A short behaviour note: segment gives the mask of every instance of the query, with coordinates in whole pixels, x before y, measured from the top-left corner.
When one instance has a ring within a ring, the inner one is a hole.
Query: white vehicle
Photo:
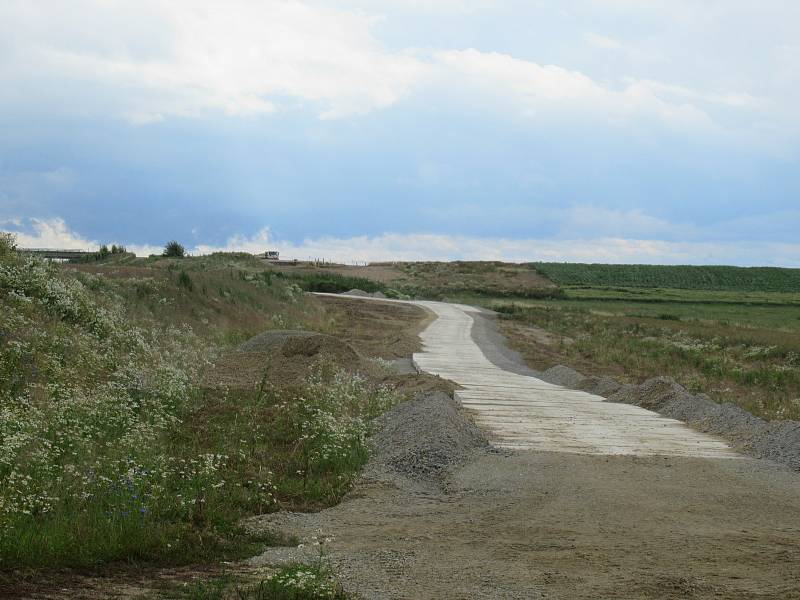
[[[264,252],[264,255],[265,259],[270,260],[279,260],[279,251],[271,250]]]

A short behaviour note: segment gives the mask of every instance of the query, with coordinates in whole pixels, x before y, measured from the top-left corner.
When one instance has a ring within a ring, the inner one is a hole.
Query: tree
[[[178,241],[172,240],[166,244],[163,254],[163,256],[168,257],[182,258],[185,257],[186,253],[185,249]]]
[[[100,259],[104,259],[108,257],[110,254],[110,252],[107,246],[108,245],[103,244],[100,248],[98,254]]]

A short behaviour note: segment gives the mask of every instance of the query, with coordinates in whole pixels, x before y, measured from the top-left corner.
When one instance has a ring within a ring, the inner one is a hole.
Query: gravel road
[[[316,535],[335,537],[324,550],[346,589],[361,598],[736,598],[783,599],[800,598],[800,475],[767,460],[706,458],[679,456],[590,455],[570,452],[510,451],[494,449],[466,412],[444,394],[431,394],[395,408],[383,419],[381,432],[375,436],[375,451],[361,481],[341,505],[314,515],[280,513],[251,520],[250,527],[287,530],[309,541]],[[253,565],[266,566],[291,559],[292,553],[281,549],[253,559]]]

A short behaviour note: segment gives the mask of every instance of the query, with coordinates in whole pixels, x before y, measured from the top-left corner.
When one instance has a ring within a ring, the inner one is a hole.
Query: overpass
[[[18,248],[17,251],[21,253],[33,254],[42,258],[53,259],[73,259],[96,254],[98,251],[94,251],[71,249],[41,248]]]

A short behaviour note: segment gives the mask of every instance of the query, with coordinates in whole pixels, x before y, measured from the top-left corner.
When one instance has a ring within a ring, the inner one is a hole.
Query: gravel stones
[[[368,467],[368,476],[378,470],[385,470],[414,479],[433,481],[439,479],[452,468],[467,461],[475,452],[489,450],[489,443],[482,431],[460,412],[457,402],[442,392],[434,392],[400,404],[381,417],[377,421],[378,432],[373,436],[374,452]]]
[[[290,339],[298,338],[311,337],[319,335],[318,333],[314,332],[299,330],[270,330],[253,337],[241,344],[238,349],[245,352],[264,352],[273,350],[275,347],[280,346]]]

